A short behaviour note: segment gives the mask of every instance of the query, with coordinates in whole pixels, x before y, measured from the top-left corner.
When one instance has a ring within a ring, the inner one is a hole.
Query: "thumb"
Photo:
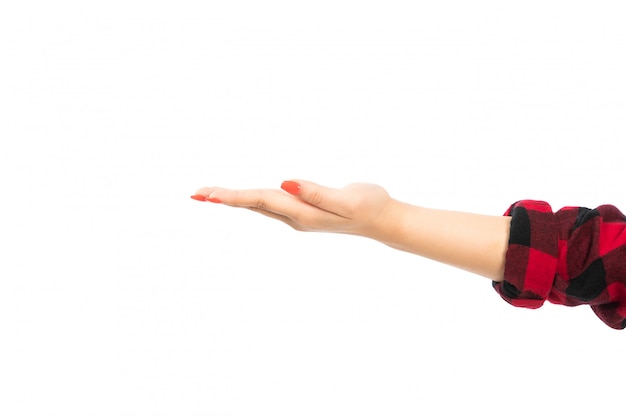
[[[323,186],[312,182],[301,180],[289,180],[284,182],[280,185],[283,190],[299,198],[309,204],[320,208],[327,211],[341,215],[345,210],[347,203],[345,196],[340,190]]]

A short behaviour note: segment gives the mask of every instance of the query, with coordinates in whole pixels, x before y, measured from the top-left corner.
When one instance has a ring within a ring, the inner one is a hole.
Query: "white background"
[[[527,198],[547,200],[552,206],[613,204],[625,208],[626,27],[621,2],[384,1],[128,1],[4,1],[0,11],[0,245],[0,416],[306,416],[595,415],[623,413],[624,333],[606,327],[587,307],[570,308],[548,305],[535,311],[512,308],[496,295],[488,280],[356,237],[299,233],[257,214],[189,199],[200,186],[277,188],[284,179],[302,178],[337,187],[356,181],[379,183],[398,199],[424,206],[499,215],[513,202]]]

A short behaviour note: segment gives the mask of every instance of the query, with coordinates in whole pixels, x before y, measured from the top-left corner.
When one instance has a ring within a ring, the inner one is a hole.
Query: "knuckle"
[[[265,194],[263,191],[260,191],[255,201],[254,206],[259,209],[263,209],[263,210],[267,209],[267,202]]]
[[[308,196],[307,201],[310,204],[317,206],[321,205],[324,199],[323,197],[323,193],[318,189],[313,189]]]

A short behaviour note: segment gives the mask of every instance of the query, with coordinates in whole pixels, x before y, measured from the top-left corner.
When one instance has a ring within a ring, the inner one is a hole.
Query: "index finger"
[[[196,194],[204,196],[209,201],[219,202],[229,206],[247,208],[252,208],[275,213],[278,215],[285,216],[302,225],[311,226],[319,224],[330,224],[335,222],[341,217],[309,204],[300,199],[279,190],[265,189],[235,190],[216,187],[206,187],[198,190]]]

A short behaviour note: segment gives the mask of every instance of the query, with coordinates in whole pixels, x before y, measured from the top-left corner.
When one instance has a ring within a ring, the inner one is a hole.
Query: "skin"
[[[200,188],[193,198],[234,207],[245,208],[282,222],[299,231],[340,233],[356,235],[376,240],[393,248],[411,253],[453,266],[496,281],[502,281],[510,227],[510,216],[493,216],[427,208],[409,204],[391,198],[385,189],[375,184],[354,183],[340,189],[326,187],[308,181],[296,179],[283,183],[282,189],[265,189],[237,190],[214,187]]]

